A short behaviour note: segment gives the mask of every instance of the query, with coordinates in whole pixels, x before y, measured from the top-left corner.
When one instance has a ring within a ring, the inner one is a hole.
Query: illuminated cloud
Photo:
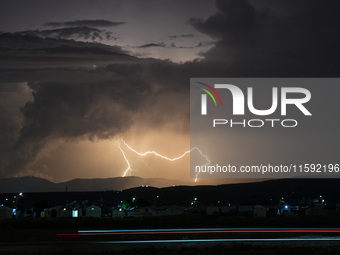
[[[174,134],[189,135],[189,77],[339,77],[339,66],[338,29],[340,25],[340,17],[336,11],[340,2],[331,0],[318,2],[285,0],[279,1],[259,1],[229,0],[216,2],[217,11],[206,19],[187,17],[189,23],[197,32],[210,36],[215,41],[210,50],[201,53],[202,59],[179,63],[151,58],[136,58],[118,46],[110,46],[97,43],[88,43],[71,40],[64,40],[59,38],[100,40],[106,38],[107,31],[102,30],[97,27],[116,27],[125,23],[100,20],[82,20],[44,24],[57,29],[41,30],[28,30],[21,32],[0,34],[0,129],[0,177],[15,175],[30,167],[40,155],[56,149],[58,141],[78,142],[91,141],[107,141],[119,137],[138,125],[144,127],[150,133],[160,130],[166,134]],[[155,51],[179,47],[174,44],[168,47],[163,43],[151,43],[142,45],[138,47]],[[191,34],[179,31],[170,34],[169,39],[192,38]],[[81,168],[73,170],[81,176]],[[121,168],[114,171],[117,175],[121,174]],[[120,154],[117,160],[125,163]],[[203,43],[196,46],[197,49],[207,44]],[[40,168],[51,176],[56,175]]]

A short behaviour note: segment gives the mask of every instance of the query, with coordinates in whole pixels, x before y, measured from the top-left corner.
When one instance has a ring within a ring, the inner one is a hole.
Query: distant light
[[[159,198],[159,196],[156,197]]]
[[[122,203],[123,203],[123,201],[119,201]]]
[[[94,208],[90,208],[93,210],[94,210]]]
[[[285,197],[282,197],[282,201],[284,198]]]
[[[197,198],[194,198],[195,201],[197,201]]]
[[[144,187],[144,185],[141,186]]]
[[[285,205],[285,209],[288,209],[288,207],[289,206]]]
[[[16,196],[13,197],[16,198]]]
[[[145,186],[148,187],[148,185]]]
[[[322,197],[322,195],[319,196]]]
[[[133,201],[135,201],[136,200],[134,196],[132,200]]]
[[[78,210],[73,210],[72,213],[72,217],[78,217]]]
[[[24,193],[19,193],[20,196],[24,195],[22,194]]]
[[[66,211],[66,208],[64,208],[63,211]]]
[[[191,202],[191,205],[193,205],[193,202]]]
[[[8,201],[8,198],[6,198],[6,201]]]
[[[172,186],[175,187],[175,185]]]
[[[326,200],[322,199],[322,203],[323,202]]]
[[[220,203],[220,201],[217,202]]]
[[[120,208],[119,211],[122,211],[122,208]]]
[[[16,215],[17,210],[16,209],[12,209],[12,215]]]

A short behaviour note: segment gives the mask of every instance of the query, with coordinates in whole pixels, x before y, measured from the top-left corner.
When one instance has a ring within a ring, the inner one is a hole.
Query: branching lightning
[[[206,166],[210,164],[210,161],[208,157],[202,153],[200,149],[197,147],[192,148],[189,150],[184,152],[181,156],[174,158],[170,158],[162,155],[154,151],[148,151],[144,153],[141,153],[132,148],[121,138],[120,140],[121,140],[128,149],[142,157],[147,155],[149,154],[153,154],[158,157],[162,158],[169,161],[174,161],[178,160],[182,158],[187,154],[193,151],[193,150],[197,150],[205,159],[208,162],[202,166]],[[118,144],[118,147],[122,153],[125,160],[128,166],[126,170],[124,172],[123,177],[124,177],[129,173],[130,176],[132,171],[136,171],[138,170],[133,170],[130,163],[120,145],[120,141]],[[195,182],[197,182],[197,180],[199,172],[198,172],[195,179]],[[148,166],[143,160],[143,159],[141,160]]]
[[[132,169],[130,164],[124,152],[120,146],[120,142],[118,145],[118,147],[122,153],[123,156],[128,166],[128,167],[125,171],[123,175],[124,178],[129,171],[129,174],[130,176],[132,171],[137,171]]]

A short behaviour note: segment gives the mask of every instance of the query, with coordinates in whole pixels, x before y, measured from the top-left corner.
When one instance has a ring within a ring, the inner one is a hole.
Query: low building
[[[83,209],[81,208],[73,208],[72,211],[72,217],[75,218],[82,217],[83,215]]]
[[[132,211],[128,211],[127,216],[130,217],[148,217],[152,216],[153,209],[149,207],[144,207],[142,208],[138,208]]]
[[[91,205],[91,206],[86,207],[86,212],[85,216],[87,217],[91,217],[100,218],[101,216],[101,208],[95,205]]]
[[[219,207],[221,208],[221,214],[228,214],[228,216],[231,212],[231,207],[229,206],[223,206]]]
[[[336,210],[331,210],[324,208],[320,208],[317,207],[313,208],[308,208],[305,210],[305,214],[307,217],[324,216],[322,217],[336,216]]]
[[[31,209],[26,209],[24,212],[24,217],[29,217],[27,218],[34,217],[35,217],[35,212],[34,214],[33,208],[29,208]]]
[[[41,212],[41,217],[51,218],[60,217],[72,217],[72,209],[68,207],[60,206],[56,206],[54,207],[53,207],[45,209],[43,210],[45,211]]]
[[[57,212],[57,217],[72,217],[72,209],[67,207],[61,207]]]
[[[127,213],[126,212],[126,211],[121,208],[113,208],[115,209],[111,210],[112,218],[125,218]]]
[[[12,208],[2,205],[0,205],[0,219],[7,219],[12,218],[13,210]]]
[[[171,210],[171,215],[181,215],[185,213],[185,208],[178,206],[172,206],[170,207],[169,208],[170,212]]]
[[[253,216],[254,214],[254,207],[252,206],[238,206],[237,208],[237,212],[239,213],[236,213],[240,216]]]
[[[152,211],[152,215],[153,217],[166,216],[170,216],[171,214],[171,210],[169,209],[166,209],[162,210],[154,210]]]
[[[50,218],[58,217],[57,216],[57,212],[60,207],[61,209],[61,206],[55,206],[57,207],[45,208],[43,212],[41,212],[41,217]]]
[[[217,206],[208,206],[210,207],[206,207],[206,215],[210,216],[213,215],[219,215],[221,212],[221,208]]]
[[[267,209],[265,207],[260,205],[256,205],[255,207],[254,205],[254,217],[266,217],[267,211]]]

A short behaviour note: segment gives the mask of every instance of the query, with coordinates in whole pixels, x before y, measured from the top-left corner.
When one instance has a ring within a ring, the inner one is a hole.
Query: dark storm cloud
[[[150,43],[148,44],[142,45],[140,46],[135,47],[137,48],[149,48],[158,47],[165,48],[168,46],[164,43]],[[176,44],[172,43],[171,44],[169,47],[174,48],[179,48],[183,49],[187,48],[188,49],[192,49],[198,47],[202,47],[203,45],[204,44],[200,43],[196,46],[176,46]]]
[[[12,63],[17,68],[30,68],[34,63],[34,67],[40,66],[44,68],[51,65],[55,67],[58,66],[64,66],[66,62],[73,63],[86,64],[90,62],[93,66],[94,61],[123,61],[136,60],[136,58],[129,56],[127,51],[118,46],[110,46],[98,43],[84,42],[79,42],[71,40],[47,38],[43,38],[31,35],[22,35],[18,33],[4,33],[0,35],[0,68],[4,66],[4,70],[0,69],[0,75],[5,72],[13,72],[13,77],[19,78],[20,77],[15,75],[15,69],[9,69]]]
[[[244,39],[249,39],[243,36],[248,35],[251,30],[256,26],[255,13],[254,7],[249,4],[248,1],[244,0],[235,1],[235,0],[220,1],[216,1],[216,6],[219,11],[216,15],[211,16],[205,21],[196,18],[192,18],[187,22],[194,26],[197,30],[210,36],[216,39],[221,39],[230,38],[230,40],[244,41]],[[236,36],[236,38],[231,36],[229,35]]]
[[[89,69],[78,67],[83,64],[93,64],[104,56],[114,63],[115,49],[98,43],[85,43],[68,40],[58,40],[47,38],[27,37],[19,35],[0,35],[0,49],[2,66],[0,70],[0,82],[22,82],[29,81],[28,85],[34,97],[21,108],[21,121],[11,122],[17,138],[7,142],[6,132],[0,133],[0,141],[9,154],[1,154],[1,175],[10,175],[20,171],[29,163],[34,161],[49,143],[55,139],[71,140],[76,139],[105,139],[117,136],[128,130],[134,122],[143,121],[152,130],[168,123],[174,123],[179,132],[189,132],[189,77],[296,77],[339,76],[339,63],[338,32],[340,16],[336,12],[340,4],[336,1],[313,2],[309,1],[276,1],[275,5],[270,1],[265,1],[267,6],[260,1],[229,0],[217,2],[218,12],[206,20],[190,19],[189,23],[199,31],[208,35],[216,40],[216,45],[203,55],[203,59],[181,64],[152,59],[139,59],[128,56],[124,51],[119,51],[120,63],[106,64],[99,68]],[[3,103],[0,116],[12,116],[8,106]],[[161,43],[151,43],[139,47],[167,47]],[[14,69],[8,69],[7,64],[18,58]],[[11,101],[6,86],[2,90],[7,101]],[[59,61],[57,67],[50,67],[56,63],[55,55],[63,57]],[[70,67],[70,58],[77,63]],[[75,48],[65,53],[65,47]],[[278,6],[284,8],[282,12],[278,12]],[[22,55],[30,57],[27,61]],[[5,130],[13,130],[6,126]]]
[[[67,39],[71,38],[76,39],[83,39],[87,40],[90,39],[94,41],[98,39],[103,41],[103,37],[110,41],[110,39],[114,40],[118,39],[118,37],[114,37],[112,32],[107,31],[89,27],[84,26],[82,27],[76,27],[62,28],[47,30],[29,30],[25,31],[17,32],[17,34],[26,35],[30,35],[42,37],[57,38],[63,38]]]
[[[206,44],[200,43],[195,46],[176,46],[176,45],[175,43],[171,43],[170,47],[175,48],[184,49],[188,48],[186,49],[191,49],[196,48],[205,47],[209,45],[208,43],[208,45]]]
[[[23,169],[28,164],[35,161],[36,157],[55,139],[73,140],[78,139],[92,140],[113,138],[129,130],[135,121],[146,123],[152,129],[161,127],[167,123],[174,123],[179,132],[188,132],[188,103],[187,99],[188,87],[183,85],[186,78],[184,70],[178,70],[179,65],[166,61],[156,60],[152,63],[144,62],[140,64],[118,64],[110,65],[103,69],[90,71],[95,79],[88,83],[85,76],[75,81],[66,77],[60,82],[29,82],[28,86],[32,91],[33,99],[20,109],[24,120],[21,124],[20,135],[13,146],[13,153],[6,160],[11,159],[6,165],[4,174],[12,174]],[[51,81],[62,75],[62,71],[55,70],[54,77],[50,77]],[[110,79],[100,81],[105,73]],[[110,78],[108,73],[113,74]]]
[[[1,83],[0,86],[0,93],[3,92],[18,92],[18,93],[22,92],[22,84],[14,83]]]
[[[0,170],[0,176],[4,176],[4,171],[6,166],[17,159],[18,159],[13,151],[13,147],[17,140],[20,135],[21,124],[23,120],[23,116],[19,113],[19,107],[27,102],[32,97],[28,93],[26,84],[12,83],[6,84],[1,82],[0,87]]]
[[[0,139],[3,143],[4,150],[10,153],[0,153],[1,175],[12,175],[23,170],[31,163],[56,140],[77,140],[81,139],[90,140],[113,138],[129,130],[136,121],[143,123],[151,128],[159,128],[168,123],[175,123],[174,128],[181,132],[188,132],[188,88],[186,84],[188,69],[172,62],[153,59],[139,59],[129,56],[119,48],[107,46],[97,43],[86,43],[69,40],[59,40],[14,34],[2,34],[0,38],[0,54],[6,55],[7,59],[0,69],[0,81],[10,83],[28,81],[28,86],[32,93],[33,98],[23,102],[15,107],[19,121],[14,122],[13,129],[16,135],[10,142],[6,142],[9,127],[5,127],[5,132],[0,134]],[[118,56],[124,63],[105,65],[98,67],[92,67],[93,63],[101,59],[103,55],[111,58],[110,62],[115,63],[114,59]],[[2,102],[8,102],[8,92],[16,91],[16,87],[4,83],[0,90],[7,99]],[[81,68],[67,60],[69,55],[83,65],[87,63],[91,64],[89,68]],[[6,68],[5,63],[10,63],[16,59],[15,68]],[[25,62],[21,55],[30,56],[35,56],[35,62],[30,58]],[[4,103],[4,112],[9,112],[5,116],[11,116],[12,108],[8,109]],[[55,55],[63,57],[56,63]],[[74,49],[65,52],[63,46]],[[8,120],[2,123],[10,123]],[[52,66],[47,68],[43,66]]]
[[[224,62],[236,75],[245,76],[338,76],[340,51],[338,44],[340,37],[338,30],[340,26],[340,16],[336,13],[340,6],[340,2],[335,0],[319,1],[309,1],[305,0],[297,1],[274,1],[219,0],[215,2],[218,12],[205,20],[194,18],[189,19],[188,23],[201,32],[208,35],[217,41],[216,46],[207,52],[202,54],[206,60],[212,61],[216,60]]]
[[[44,26],[57,27],[64,27],[62,26],[71,27],[85,27],[83,26],[90,27],[113,27],[121,25],[126,24],[126,22],[114,22],[106,20],[75,20],[77,21],[59,22],[48,22],[44,23]]]
[[[148,43],[150,44],[146,44],[139,46],[136,47],[138,48],[143,48],[158,47],[165,47],[167,46],[163,43]]]
[[[216,1],[217,12],[205,20],[193,18],[188,21],[194,28],[216,40],[216,46],[201,55],[205,56],[200,63],[225,69],[223,77],[340,77],[340,48],[338,48],[340,20],[338,13],[340,2],[335,0],[321,1],[309,1],[305,0],[297,1],[223,0]],[[222,148],[211,149],[212,155],[220,150],[226,160],[232,159],[227,164],[234,161],[236,165],[259,165],[268,160],[278,165],[284,163],[315,161],[330,162],[336,160],[338,151],[339,137],[338,132],[340,124],[337,112],[340,106],[336,97],[340,92],[339,86],[328,86],[327,83],[315,81],[314,85],[302,80],[300,87],[305,87],[311,91],[312,98],[308,105],[313,115],[309,118],[296,117],[299,113],[290,115],[300,121],[299,126],[290,132],[286,130],[271,128],[247,132],[234,129],[215,131],[216,140],[222,144],[227,144],[231,149],[228,155]],[[210,69],[207,75],[201,75],[198,77],[215,77]],[[266,101],[265,95],[256,96],[261,103]],[[250,79],[254,84],[254,90],[261,88],[254,80]],[[202,145],[209,147],[209,140],[203,140]],[[291,86],[285,79],[284,84]],[[305,125],[304,121],[309,123]]]
[[[182,35],[176,35],[168,36],[168,38],[173,39],[183,38],[187,38],[194,37],[194,34],[184,34]]]

